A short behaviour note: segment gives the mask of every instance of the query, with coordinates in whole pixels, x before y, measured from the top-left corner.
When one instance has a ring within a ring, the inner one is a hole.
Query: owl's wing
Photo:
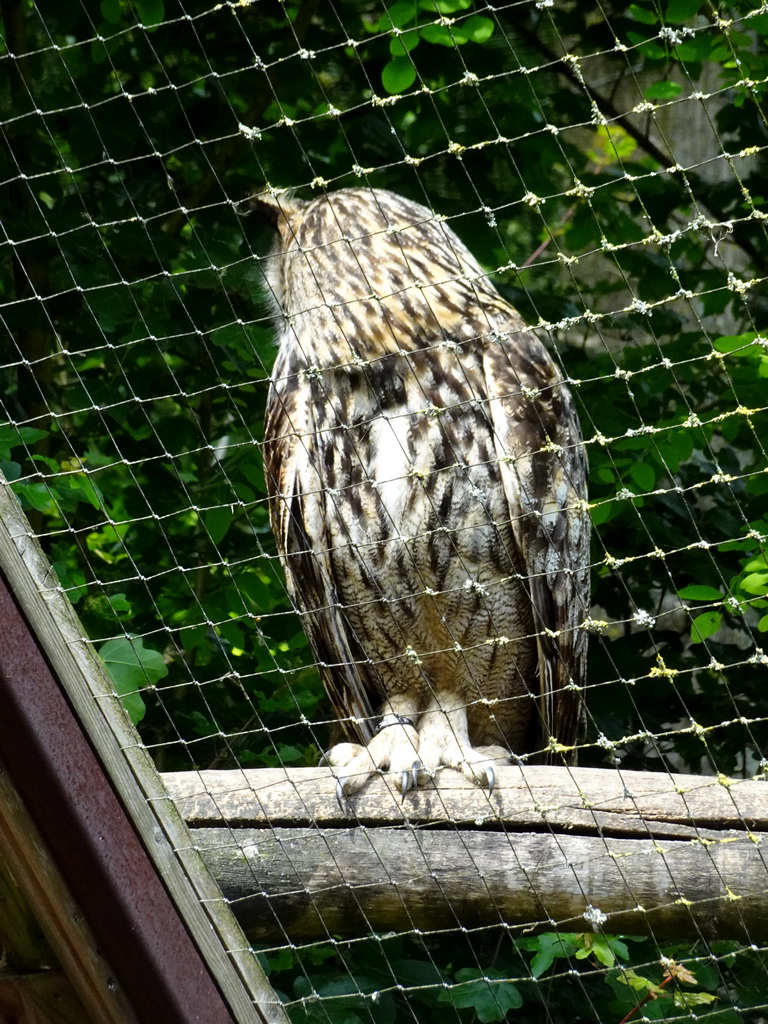
[[[295,606],[299,612],[334,712],[345,739],[368,744],[373,735],[373,722],[381,699],[372,682],[365,653],[343,616],[343,606],[335,586],[328,524],[332,519],[326,506],[329,494],[301,447],[304,443],[301,419],[301,398],[291,377],[279,381],[279,369],[268,399],[263,450],[266,482],[270,498],[270,519],[285,573],[287,588]]]
[[[550,750],[546,760],[563,762],[550,740],[570,748],[577,742],[582,724],[583,702],[579,688],[586,682],[586,632],[581,626],[589,611],[589,515],[585,505],[587,468],[580,428],[572,397],[544,345],[527,328],[511,307],[503,321],[497,317],[494,333],[484,346],[484,371],[496,449],[513,531],[525,566],[536,628],[539,660],[539,697],[542,748]]]

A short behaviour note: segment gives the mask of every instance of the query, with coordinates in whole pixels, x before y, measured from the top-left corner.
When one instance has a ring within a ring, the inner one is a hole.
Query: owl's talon
[[[336,787],[336,799],[340,809],[344,813],[346,809],[343,802],[346,797],[346,793],[343,784],[341,780],[337,780]]]
[[[489,791],[488,792],[489,800],[491,796],[492,796],[495,784],[495,773],[494,769],[492,765],[488,765],[485,770],[485,773],[488,784]]]
[[[417,759],[413,761],[410,771],[402,771],[400,788],[403,799],[409,791],[418,789],[419,781],[419,772],[423,767],[421,761]]]

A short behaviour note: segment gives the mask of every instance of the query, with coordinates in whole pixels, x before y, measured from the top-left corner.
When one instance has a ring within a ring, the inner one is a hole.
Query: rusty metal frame
[[[121,707],[102,666],[84,639],[78,619],[59,587],[11,491],[0,476],[0,766],[23,801],[28,816],[88,926],[124,998],[143,1024],[287,1024],[287,1017],[191,841],[189,834]],[[88,994],[88,986],[106,984],[102,963],[101,977],[71,980]],[[35,857],[33,836],[28,855]]]
[[[182,1022],[201,1020],[211,1024],[231,1024],[235,1020],[223,1000],[111,784],[14,601],[4,578],[0,578],[0,619],[3,639],[0,648],[0,757],[79,907],[88,921],[120,985],[141,1021]]]

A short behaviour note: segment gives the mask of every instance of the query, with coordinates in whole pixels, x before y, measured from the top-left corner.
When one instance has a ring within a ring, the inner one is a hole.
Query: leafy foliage
[[[766,300],[758,270],[766,259],[764,117],[768,14],[747,0],[712,7],[694,0],[484,6],[471,0],[415,0],[207,4],[199,0],[84,0],[80,4],[24,0],[4,7],[1,53],[22,56],[0,84],[5,129],[1,196],[3,345],[0,461],[157,764],[164,768],[314,764],[329,737],[326,705],[299,620],[286,598],[269,528],[259,448],[275,327],[258,258],[269,248],[269,230],[237,215],[237,201],[265,185],[312,190],[370,183],[411,196],[444,214],[528,320],[553,338],[580,403],[591,468],[595,610],[589,697],[590,731],[581,762],[749,775],[765,769],[768,703],[761,646],[768,628],[768,455]],[[270,956],[274,978],[294,1004],[296,1020],[393,1020],[406,1006],[421,1019],[537,1020],[544,1000],[551,1019],[620,1019],[650,993],[641,1013],[651,1019],[703,1015],[722,1024],[747,1019],[736,1006],[759,1005],[766,977],[758,954],[731,947],[661,947],[612,937],[557,934],[492,948],[374,938],[345,952],[334,946]],[[660,955],[694,963],[697,988],[664,982]],[[685,145],[689,121],[704,140],[695,152]]]
[[[546,933],[517,940],[478,935],[452,942],[450,951],[438,940],[382,936],[351,944],[332,943],[260,957],[274,987],[288,1003],[292,1018],[305,1024],[315,1020],[343,1024],[371,1021],[382,1024],[406,1018],[436,1024],[447,1019],[489,1021],[510,1020],[533,1024],[543,1019],[620,1021],[634,1017],[655,1020],[689,1019],[699,1013],[717,1024],[735,1024],[743,1018],[730,1007],[734,993],[744,1006],[762,1004],[756,987],[764,976],[764,965],[758,953],[748,953],[737,943],[714,943],[706,950],[675,945],[658,946],[650,940],[633,937],[604,937],[590,933]]]

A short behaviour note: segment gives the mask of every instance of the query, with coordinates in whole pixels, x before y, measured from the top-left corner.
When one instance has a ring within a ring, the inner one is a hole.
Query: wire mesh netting
[[[3,1],[2,82],[2,468],[110,676],[156,765],[164,772],[263,770],[248,778],[261,806],[239,819],[225,792],[252,792],[234,772],[209,793],[221,827],[195,839],[214,861],[261,813],[261,844],[275,842],[288,872],[269,888],[265,865],[247,858],[244,888],[227,894],[236,913],[260,893],[260,916],[244,917],[261,961],[295,1021],[651,1020],[764,1021],[768,1001],[760,811],[739,800],[768,772],[765,634],[768,630],[768,343],[765,338],[767,5],[680,0],[568,4],[553,0],[486,5],[468,0],[381,3],[166,0]],[[402,716],[376,735],[415,728],[431,696],[453,692],[453,723],[495,715],[516,764],[493,773],[400,771],[386,790],[374,778],[357,793],[333,756],[342,791],[309,792],[330,770],[304,775],[338,739],[370,739],[382,715]],[[289,353],[279,365],[282,465],[315,452],[298,513],[283,468],[264,474],[265,409],[280,335]],[[315,863],[339,874],[289,922],[273,896],[306,889]],[[648,814],[627,772],[657,773],[657,803]],[[591,548],[559,539],[563,515],[580,524],[590,512]],[[483,369],[483,391],[467,383],[488,351],[513,369]],[[269,493],[290,524],[277,543],[270,524]],[[667,918],[644,904],[660,871]],[[407,705],[384,702],[382,678],[397,679]],[[493,874],[500,866],[522,877],[513,899]],[[494,415],[517,400],[527,410],[502,430]],[[536,887],[550,867],[569,904]],[[493,690],[495,658],[521,685]],[[589,632],[589,672],[581,679],[574,650]],[[691,899],[684,882],[704,869],[710,888]],[[545,786],[558,769],[583,802]],[[462,384],[435,399],[435,380],[459,372]],[[599,800],[623,809],[610,836]],[[299,291],[287,267],[309,267],[310,285]],[[277,544],[292,554],[290,598]],[[402,504],[423,494],[421,516],[408,520]],[[461,561],[483,533],[473,575]],[[579,490],[584,454],[589,462],[589,503]],[[742,843],[756,852],[748,867],[730,850]],[[601,768],[610,798],[582,768]],[[287,257],[271,256],[281,224]],[[379,456],[359,455],[379,437]]]

